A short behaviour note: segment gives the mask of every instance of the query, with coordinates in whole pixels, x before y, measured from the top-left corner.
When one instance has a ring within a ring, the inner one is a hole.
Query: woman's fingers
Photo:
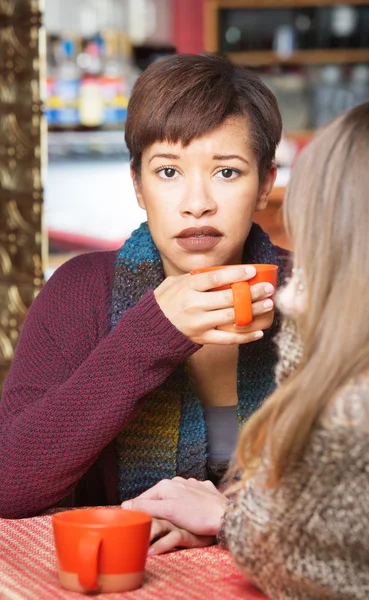
[[[150,542],[167,534],[172,530],[173,526],[169,521],[162,519],[157,518],[153,518],[150,533]]]
[[[140,510],[150,514],[157,519],[168,521],[177,527],[201,536],[215,535],[219,531],[220,521],[228,504],[226,497],[214,487],[204,485],[195,480],[186,480],[179,477],[172,480],[164,480],[138,497],[122,503],[122,508],[130,510]]]
[[[244,344],[253,342],[258,340],[262,338],[264,334],[262,330],[255,331],[250,333],[239,333],[231,331],[225,331],[218,329],[212,329],[204,334],[204,344],[230,345],[237,344]]]
[[[269,298],[268,299],[257,302],[252,303],[252,308],[253,318],[257,316],[262,315],[271,311],[274,309],[274,305],[273,301]]]
[[[160,499],[152,499],[140,496],[130,501],[127,501],[121,505],[123,509],[133,510],[145,512],[159,519],[170,520],[175,520],[175,502],[172,497]]]
[[[225,325],[233,325],[235,322],[235,311],[233,307],[223,309],[204,312],[201,316],[201,325],[203,329],[209,331]],[[253,318],[269,313],[274,309],[273,301],[265,307],[265,300],[264,302],[260,302],[253,305]],[[247,333],[255,331],[257,329],[261,329],[261,327],[254,327],[251,322],[251,326]],[[240,328],[234,327],[234,333],[246,333]],[[195,317],[192,323],[196,323]]]
[[[197,274],[189,276],[188,283],[192,289],[201,292],[211,292],[216,288],[231,284],[236,282],[245,281],[252,278],[256,273],[255,268],[250,265],[244,267],[240,266]],[[265,282],[250,286],[252,302],[265,299],[273,295],[275,291],[274,287],[271,283]],[[232,302],[233,298],[232,290],[229,289],[216,292],[213,299],[214,303],[218,302]],[[209,294],[208,302],[212,294]],[[229,304],[223,304],[220,306],[226,306]],[[218,308],[215,304],[212,308]]]
[[[150,545],[148,555],[160,554],[165,553],[175,549],[176,547],[180,547],[184,540],[182,535],[179,529],[174,529]]]
[[[230,308],[234,306],[234,298],[232,288],[219,291],[210,291],[205,294],[200,291],[197,295],[196,293],[194,305],[205,311],[213,311],[226,308]],[[259,284],[250,287],[251,297],[253,305],[253,314],[256,315],[273,309],[274,304],[270,297],[275,292],[274,287],[270,284]]]
[[[232,289],[205,293],[198,293],[196,300],[196,304],[198,308],[201,308],[206,311],[211,311],[219,309],[233,307],[234,303],[234,298]],[[273,307],[273,302],[269,296],[273,294],[266,295],[263,284],[259,284],[256,286],[251,286],[251,297],[253,305],[253,311],[256,307],[256,304],[260,304],[259,313],[266,309]],[[269,306],[263,306],[266,301]]]
[[[251,287],[251,293],[253,321],[250,328],[245,331],[234,327],[235,319],[234,302],[232,289],[214,290],[214,287],[221,287],[235,281],[245,281],[255,273],[255,268],[251,266],[235,266],[235,267],[193,275],[185,275],[177,277],[168,277],[154,292],[158,304],[168,319],[185,335],[198,344],[240,344],[252,342],[261,337],[260,331],[271,326],[272,320],[266,319],[260,326],[253,322],[267,313],[272,314],[274,306],[270,297],[275,289],[269,284],[259,284]],[[221,328],[227,336],[218,334]]]
[[[204,486],[215,493],[216,495],[218,491],[214,484],[209,480],[202,481],[198,481],[196,480],[200,485]]]
[[[250,288],[252,301],[253,303],[262,300],[269,298],[274,294],[275,290],[274,286],[269,283],[258,283],[260,284],[251,285]]]
[[[250,265],[229,267],[223,269],[215,270],[188,276],[190,277],[188,282],[192,289],[202,292],[213,290],[215,288],[230,284],[236,282],[245,280],[245,281],[255,276],[256,272],[255,267]]]
[[[166,553],[178,548],[188,548],[203,547],[215,544],[216,538],[212,536],[199,536],[191,533],[184,529],[179,528],[167,521],[154,519],[151,534],[151,539],[155,540],[150,546],[148,554],[151,555],[156,555]]]

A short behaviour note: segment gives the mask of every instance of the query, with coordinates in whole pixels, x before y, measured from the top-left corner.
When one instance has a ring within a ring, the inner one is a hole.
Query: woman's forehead
[[[169,140],[157,141],[147,148],[144,152],[145,157],[150,161],[157,155],[168,155],[161,157],[175,160],[197,152],[205,154],[208,157],[214,157],[214,160],[222,156],[242,156],[246,154],[248,159],[248,155],[252,152],[247,124],[243,118],[228,119],[213,131],[205,133],[184,145],[181,139],[174,142]]]

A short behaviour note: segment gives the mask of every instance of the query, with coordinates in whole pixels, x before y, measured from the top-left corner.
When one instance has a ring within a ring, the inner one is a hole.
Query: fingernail
[[[264,336],[264,332],[260,330],[260,331],[255,332],[254,337],[256,340],[262,338]]]
[[[245,271],[248,277],[254,277],[256,275],[256,271],[255,267],[250,266],[246,266],[245,269]]]
[[[132,501],[130,500],[126,501],[124,501],[121,505],[122,508],[125,509],[130,510],[132,506]]]
[[[148,556],[152,556],[155,555],[155,549],[152,545],[150,548],[149,546],[148,552]]]
[[[272,294],[274,291],[274,286],[272,284],[268,283],[266,284],[264,289],[266,294]]]
[[[273,301],[269,299],[267,300],[263,303],[263,307],[266,309],[269,309],[273,307]]]

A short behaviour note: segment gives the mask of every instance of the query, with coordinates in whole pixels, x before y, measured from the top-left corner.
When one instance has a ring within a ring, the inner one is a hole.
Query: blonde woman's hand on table
[[[176,477],[171,480],[163,480],[134,499],[122,503],[122,509],[140,510],[148,513],[157,519],[168,521],[177,528],[195,536],[215,537],[219,531],[222,517],[228,505],[228,499],[209,481],[199,481],[195,479],[187,479]],[[171,537],[179,537],[177,533]]]
[[[178,549],[206,547],[216,543],[216,536],[206,536],[196,535],[175,525],[169,521],[162,519],[158,519],[154,518],[152,524],[150,538],[150,545],[148,555],[151,556],[166,553]]]

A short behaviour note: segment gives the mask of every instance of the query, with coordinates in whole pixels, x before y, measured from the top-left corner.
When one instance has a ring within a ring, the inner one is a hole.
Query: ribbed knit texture
[[[297,463],[288,466],[277,486],[268,489],[259,484],[263,477],[262,471],[248,480],[229,505],[223,520],[220,538],[225,541],[237,565],[267,597],[276,600],[369,600],[369,513],[368,509],[369,481],[369,382],[367,373],[346,381],[339,389],[314,426],[303,454]]]
[[[113,441],[141,409],[147,394],[162,385],[176,366],[200,348],[175,328],[160,309],[151,290],[144,294],[138,303],[127,311],[110,334],[109,319],[115,252],[101,252],[78,256],[60,267],[43,288],[33,304],[26,319],[0,403],[0,517],[13,518],[32,516],[58,505],[112,504],[116,502],[116,460]],[[141,446],[146,445],[143,437]]]
[[[135,496],[164,478],[171,478],[177,475],[203,480],[209,477],[206,425],[201,402],[192,388],[185,364],[181,363],[171,374],[162,386],[149,395],[141,412],[117,437],[118,477],[118,494],[121,501]],[[147,224],[143,224],[124,245],[118,253],[112,294],[111,327],[115,328],[126,311],[139,302],[149,289],[155,288],[165,279],[159,253],[151,237]],[[255,343],[240,346],[238,370],[238,417],[240,426],[252,414],[274,387],[274,369],[276,361],[276,351],[271,339],[279,325],[279,318],[277,314],[273,327],[266,332],[263,339]],[[274,263],[280,266],[279,281],[283,281],[283,268],[277,251],[261,228],[253,224],[244,249],[243,263]]]
[[[275,371],[276,386],[280,386],[283,382],[300,364],[303,354],[303,347],[301,338],[298,332],[295,320],[289,316],[283,314],[280,330],[275,339],[278,352],[278,360]]]
[[[115,439],[140,412],[150,393],[164,385],[173,372],[172,383],[182,372],[176,368],[187,360],[199,347],[175,328],[161,310],[151,289],[139,291],[142,297],[128,308],[111,331],[110,323],[115,257],[115,252],[98,252],[79,256],[67,262],[55,272],[37,297],[28,313],[0,402],[0,517],[13,518],[32,516],[59,505],[66,506],[112,504],[117,502]],[[241,395],[259,385],[259,379],[265,375],[263,355],[270,345],[270,334],[266,333],[266,339],[243,347],[241,353],[250,353],[250,368],[245,377],[239,372]],[[177,452],[177,464],[185,464],[188,455],[192,464],[196,458],[196,449],[181,443],[181,452]],[[250,234],[250,262],[261,262],[253,251],[254,227]],[[275,249],[271,247],[266,262],[273,262]],[[144,449],[146,440],[143,432],[139,446]],[[193,416],[200,406],[193,399]],[[263,251],[264,237],[258,236]],[[270,243],[265,235],[265,243],[268,248]],[[201,418],[196,427],[202,427]]]

